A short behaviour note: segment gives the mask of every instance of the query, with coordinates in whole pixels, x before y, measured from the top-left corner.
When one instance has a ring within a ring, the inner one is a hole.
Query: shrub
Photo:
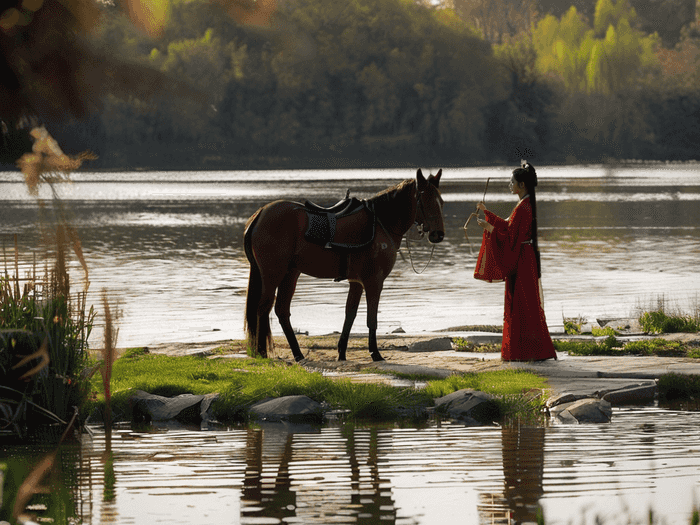
[[[579,355],[583,356],[592,355],[622,355],[623,353],[620,342],[616,339],[614,335],[609,335],[606,339],[600,342],[592,341],[564,341],[554,340],[553,342],[556,350],[560,352],[566,352],[572,355]]]
[[[670,401],[682,399],[696,399],[700,398],[700,376],[672,373],[661,375],[658,381],[659,401]]]
[[[621,335],[617,331],[610,327],[605,327],[601,328],[597,327],[592,327],[591,332],[593,336],[616,336]]]
[[[95,313],[92,308],[86,312],[84,293],[71,297],[54,273],[45,276],[42,283],[33,274],[22,288],[18,276],[0,278],[0,401],[3,405],[5,418],[12,420],[14,430],[19,433],[36,428],[43,423],[68,421],[76,408],[81,408],[88,394],[89,382],[82,373],[88,362],[87,341],[92,329]]]
[[[675,315],[669,316],[662,309],[657,311],[643,312],[639,319],[640,324],[644,332],[655,334],[659,333],[696,332],[700,331],[700,322],[697,320],[687,315]]]

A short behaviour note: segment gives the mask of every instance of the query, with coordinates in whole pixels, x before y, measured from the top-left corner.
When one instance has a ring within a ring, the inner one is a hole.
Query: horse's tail
[[[244,234],[244,250],[250,265],[249,281],[247,291],[244,324],[249,355],[255,356],[257,352],[259,338],[266,338],[266,347],[270,348],[272,344],[272,336],[271,332],[265,334],[259,333],[258,314],[258,307],[260,302],[262,291],[262,277],[259,266],[256,261],[251,246],[252,228],[261,210],[258,210],[247,222]],[[260,357],[267,357],[266,354]]]

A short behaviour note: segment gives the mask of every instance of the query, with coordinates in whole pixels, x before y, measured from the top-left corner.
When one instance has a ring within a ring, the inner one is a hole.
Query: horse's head
[[[417,170],[417,205],[416,222],[423,232],[428,232],[428,240],[432,243],[438,243],[442,241],[444,237],[444,225],[442,208],[444,203],[439,190],[439,183],[442,172],[441,168],[436,175],[431,175],[426,179],[420,169]]]

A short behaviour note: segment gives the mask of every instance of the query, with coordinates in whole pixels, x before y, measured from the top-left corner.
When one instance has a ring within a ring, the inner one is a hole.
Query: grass
[[[564,324],[564,330],[566,334],[573,335],[577,335],[581,334],[582,326],[587,323],[587,319],[581,316],[576,317],[578,318],[563,318]]]
[[[533,417],[540,413],[541,403],[532,392],[545,389],[545,381],[538,376],[522,371],[503,371],[455,376],[444,380],[428,381],[426,388],[398,387],[376,383],[354,383],[346,378],[329,378],[281,360],[244,358],[236,359],[152,355],[139,350],[132,350],[123,354],[113,365],[112,386],[112,404],[114,416],[130,420],[129,398],[136,389],[168,397],[188,393],[199,395],[218,392],[220,397],[213,403],[212,410],[217,419],[226,423],[246,421],[249,406],[265,398],[304,394],[320,403],[326,403],[332,408],[347,411],[347,418],[358,420],[387,421],[420,414],[424,408],[433,404],[433,399],[462,388],[472,388],[493,394],[507,417],[524,419]],[[93,377],[91,408],[103,409],[104,401],[99,378]]]
[[[521,370],[502,370],[451,376],[445,379],[430,381],[425,388],[426,393],[432,398],[442,397],[455,391],[468,388],[494,395],[505,421],[521,420],[533,421],[538,419],[546,400],[541,393],[547,389],[546,380],[540,376]]]
[[[482,353],[500,353],[501,349],[501,343],[476,343],[460,337],[452,339],[453,346],[456,351]]]
[[[0,276],[0,404],[3,408],[0,424],[10,425],[19,436],[34,431],[46,423],[65,423],[71,418],[75,407],[81,407],[88,392],[88,382],[83,374],[88,362],[87,341],[93,325],[95,314],[94,308],[86,309],[85,293],[71,294],[69,286],[62,243],[58,243],[55,265],[41,277],[37,275],[35,266],[25,280],[19,278],[17,241],[15,236],[14,262],[15,272],[11,277],[6,269],[4,276]],[[5,269],[8,255],[4,253]]]
[[[660,309],[656,311],[645,312],[640,316],[639,321],[643,331],[651,334],[670,333],[677,333],[681,332],[688,333],[692,333],[700,331],[700,320],[689,315],[669,315]]]
[[[683,311],[676,305],[671,304],[663,294],[656,297],[655,304],[649,304],[645,306],[637,305],[637,313],[640,324],[645,332],[653,334],[687,332],[692,333],[700,331],[700,298],[696,297],[690,301],[690,311]]]
[[[700,376],[683,374],[669,373],[661,376],[658,381],[659,399],[660,402],[670,402],[680,400],[700,400]]]

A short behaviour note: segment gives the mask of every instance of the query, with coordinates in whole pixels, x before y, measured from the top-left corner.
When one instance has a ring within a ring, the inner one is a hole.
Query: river
[[[80,236],[89,269],[89,303],[99,308],[103,288],[120,305],[119,346],[151,345],[156,343],[217,341],[243,337],[243,311],[249,269],[241,246],[244,223],[260,206],[274,199],[311,200],[328,205],[340,199],[349,188],[352,195],[365,198],[416,174],[410,169],[383,170],[73,173],[71,184],[58,185],[56,190]],[[626,317],[664,302],[666,307],[689,313],[700,308],[700,165],[661,165],[611,169],[601,166],[539,167],[538,212],[546,316],[551,331],[561,331],[564,317],[583,317],[591,321],[603,317]],[[411,334],[471,325],[502,323],[503,284],[486,284],[472,278],[481,232],[473,220],[466,241],[462,225],[483,195],[485,181],[490,178],[486,201],[491,210],[506,218],[516,201],[507,189],[510,167],[445,169],[442,176],[446,237],[433,253],[426,241],[411,243],[414,267],[420,270],[430,260],[424,273],[415,274],[404,243],[395,268],[386,281],[380,304],[378,333],[389,333],[399,328]],[[18,234],[20,257],[28,264],[35,252],[41,256],[39,237],[42,222],[38,200],[29,195],[19,173],[0,173],[0,232],[11,262],[13,234]],[[315,335],[341,330],[347,284],[301,277],[292,306],[292,324],[297,330]],[[73,290],[80,290],[85,278],[75,256],[71,261]],[[366,333],[364,301],[353,331]],[[48,203],[43,216],[51,216],[50,188],[43,188],[39,195]],[[101,344],[100,316],[91,340],[94,347]],[[273,331],[281,336],[281,329],[273,318]]]
[[[203,431],[184,428],[120,429],[113,438],[115,481],[113,499],[104,500],[104,437],[98,428],[75,448],[64,447],[62,471],[84,524],[352,523],[439,524],[533,522],[539,504],[548,524],[647,523],[650,508],[660,523],[686,525],[700,495],[699,413],[647,407],[614,410],[612,425],[550,426],[539,428],[471,428],[434,421],[420,428],[330,426],[291,429],[273,425]],[[103,288],[120,307],[119,347],[241,338],[248,267],[241,245],[244,222],[261,205],[279,197],[330,204],[349,191],[364,198],[415,174],[413,170],[78,173],[56,190],[73,225],[78,229],[89,270],[89,303],[98,306]],[[663,302],[668,309],[697,312],[700,294],[700,165],[660,165],[610,169],[601,166],[545,167],[539,168],[538,204],[546,314],[551,331],[561,330],[564,317],[624,317]],[[509,168],[444,169],[441,185],[445,204],[446,235],[423,274],[415,274],[404,248],[380,301],[379,333],[401,329],[413,333],[481,324],[501,324],[504,286],[472,279],[480,232],[474,224],[469,232],[473,246],[465,238],[462,227],[491,178],[486,200],[488,207],[505,218],[516,202],[507,190]],[[35,257],[42,261],[41,230],[51,222],[51,192],[41,189],[45,207],[30,195],[18,173],[0,173],[0,228],[10,273],[16,234],[23,273]],[[292,308],[292,323],[298,330],[320,335],[341,329],[347,284],[302,278]],[[430,246],[417,242],[412,249],[418,269],[430,259]],[[78,261],[71,259],[72,289],[80,289],[85,281]],[[23,448],[0,448],[0,457],[23,454]],[[99,347],[101,317],[90,343]],[[364,319],[359,315],[354,331],[364,331]]]

